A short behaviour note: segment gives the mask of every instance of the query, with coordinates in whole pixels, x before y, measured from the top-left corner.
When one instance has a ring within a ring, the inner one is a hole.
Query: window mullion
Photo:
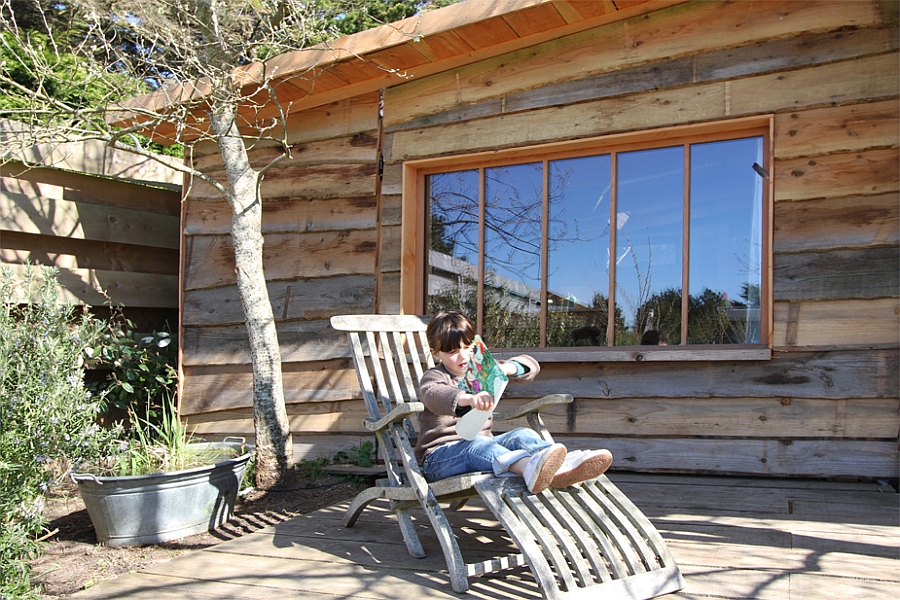
[[[615,346],[615,301],[616,279],[617,233],[617,153],[613,152],[610,156],[610,198],[609,239],[608,260],[609,282],[608,301],[607,346]]]
[[[542,164],[543,169],[542,178],[542,227],[541,250],[541,289],[540,294],[541,302],[539,314],[540,327],[539,346],[546,347],[547,333],[548,309],[548,250],[549,244],[548,240],[549,230],[549,160],[544,160]]]
[[[477,307],[476,330],[479,335],[483,335],[484,317],[484,303],[485,253],[485,233],[486,201],[485,197],[486,181],[485,183],[486,172],[485,168],[479,168],[478,213],[478,232],[479,239],[478,243],[477,288]]]
[[[681,338],[680,345],[687,345],[688,341],[689,284],[690,236],[690,183],[691,177],[690,144],[684,145],[683,203],[682,261],[682,283],[681,306]]]

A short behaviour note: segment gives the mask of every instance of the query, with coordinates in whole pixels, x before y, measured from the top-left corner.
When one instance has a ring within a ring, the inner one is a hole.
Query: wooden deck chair
[[[367,505],[378,499],[387,499],[396,515],[409,553],[418,559],[425,556],[409,513],[411,508],[423,509],[443,550],[453,590],[461,594],[469,589],[467,578],[527,564],[546,599],[581,598],[601,599],[648,598],[682,589],[683,579],[663,539],[645,516],[604,476],[563,489],[549,489],[536,495],[528,492],[521,477],[496,477],[491,473],[473,473],[428,483],[414,457],[416,434],[411,417],[424,409],[418,398],[418,382],[425,370],[435,365],[424,334],[429,317],[394,315],[332,316],[332,328],[348,333],[353,359],[369,417],[364,424],[377,438],[386,465],[387,477],[358,495],[347,508],[343,524],[351,528]],[[469,563],[464,561],[455,535],[439,503],[460,501],[479,495],[519,548],[518,554]],[[522,417],[545,439],[553,441],[538,412],[548,405],[572,403],[572,395],[556,394],[528,403],[515,412],[495,413],[495,422]]]

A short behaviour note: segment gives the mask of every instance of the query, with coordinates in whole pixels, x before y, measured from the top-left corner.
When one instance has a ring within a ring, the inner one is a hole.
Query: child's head
[[[453,352],[472,343],[475,333],[474,327],[469,319],[459,311],[441,311],[434,315],[426,330],[426,335],[430,348],[435,352]]]

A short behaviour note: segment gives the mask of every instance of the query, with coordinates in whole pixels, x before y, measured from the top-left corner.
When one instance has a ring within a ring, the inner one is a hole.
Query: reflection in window
[[[762,248],[761,212],[762,204],[762,178],[746,165],[762,164],[762,140],[757,138],[692,145],[691,150],[691,202],[690,295],[688,341],[692,344],[727,343],[760,343],[760,295]]]
[[[614,345],[638,345],[644,332],[651,328],[661,331],[674,343],[679,338],[681,306],[679,297],[677,306],[666,306],[667,291],[681,289],[682,275],[684,150],[682,146],[620,153],[617,168],[618,178],[615,282],[616,286],[615,304],[622,309],[624,319],[616,328]]]
[[[477,295],[479,243],[479,172],[474,170],[433,175],[428,178],[426,196],[430,203],[428,235],[426,246],[429,250],[427,281],[430,314],[439,310],[459,310],[474,320],[477,314]]]
[[[609,243],[610,155],[601,155],[553,161],[549,162],[550,195],[549,199],[547,331],[547,346],[560,347],[580,345],[605,346],[607,342],[609,281],[607,266]]]
[[[763,344],[760,321],[762,289],[763,179],[753,165],[765,164],[763,136],[740,138],[633,148],[590,155],[427,175],[428,254],[426,268],[429,313],[441,309],[459,309],[476,321],[489,344],[496,347],[635,346],[659,334],[670,344]]]
[[[487,340],[504,340],[505,347],[537,347],[540,343],[540,314],[542,219],[542,163],[489,168],[485,170],[485,224],[483,334]]]

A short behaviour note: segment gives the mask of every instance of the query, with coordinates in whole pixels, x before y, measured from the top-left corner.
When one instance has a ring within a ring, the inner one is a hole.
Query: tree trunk
[[[262,212],[257,173],[251,168],[245,145],[238,131],[235,106],[226,106],[211,115],[211,125],[217,139],[228,180],[233,217],[232,229],[237,285],[242,304],[249,339],[253,374],[253,399],[256,446],[256,486],[263,489],[272,487],[293,464],[293,445],[285,407],[282,378],[281,358],[274,317],[263,269],[263,238],[261,224]]]

